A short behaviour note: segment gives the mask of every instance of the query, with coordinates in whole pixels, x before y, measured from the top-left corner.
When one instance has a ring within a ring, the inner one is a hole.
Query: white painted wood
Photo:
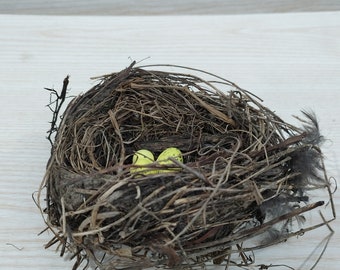
[[[0,13],[7,14],[69,15],[168,15],[191,14],[233,14],[256,13],[265,13],[317,11],[335,11],[340,10],[340,2],[337,0],[279,0],[281,1],[273,0],[236,0],[238,1],[230,0],[171,0],[99,0],[95,1],[87,0],[60,0],[56,1],[48,0],[0,0]]]
[[[65,75],[70,74],[70,84],[71,94],[77,94],[90,88],[93,84],[89,77],[120,70],[130,64],[130,58],[138,61],[150,57],[141,63],[146,64],[164,63],[185,65],[207,70],[229,79],[263,98],[266,104],[286,120],[293,122],[292,114],[298,114],[301,108],[312,108],[318,116],[323,134],[328,138],[324,148],[329,175],[339,179],[340,126],[339,122],[340,72],[340,12],[321,12],[319,13],[218,16],[149,17],[79,17],[27,16],[0,15],[0,22],[0,165],[0,250],[1,258],[0,269],[24,269],[29,270],[56,269],[71,269],[71,263],[62,259],[52,250],[44,250],[43,246],[49,239],[49,235],[36,236],[45,226],[30,196],[37,189],[44,174],[45,165],[49,156],[49,144],[44,138],[51,115],[46,106],[49,97],[42,87],[59,88]],[[324,228],[307,234],[301,239],[293,239],[272,249],[257,252],[257,263],[266,262],[293,264],[296,269],[309,269],[305,266],[299,267],[304,259],[328,233]],[[336,232],[317,269],[337,270],[339,263],[339,232]],[[340,198],[338,192],[334,198],[339,209]],[[336,231],[340,224],[337,220],[332,225]]]

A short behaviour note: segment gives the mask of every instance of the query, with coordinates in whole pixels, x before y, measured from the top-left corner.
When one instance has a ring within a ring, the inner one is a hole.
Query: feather
[[[306,136],[303,141],[306,144],[319,145],[324,142],[324,137],[321,135],[317,118],[314,112],[312,111],[301,111],[305,117],[307,119],[305,120],[300,119],[304,124],[303,123],[303,128],[307,135]]]

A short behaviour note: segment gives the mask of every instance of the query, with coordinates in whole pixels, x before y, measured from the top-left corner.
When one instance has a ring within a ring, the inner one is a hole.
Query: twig
[[[66,98],[67,91],[67,87],[69,83],[69,75],[67,75],[63,81],[63,86],[60,94],[60,96],[56,90],[49,88],[43,88],[46,90],[50,92],[52,97],[52,95],[56,96],[56,100],[55,100],[47,105],[50,110],[51,110],[53,114],[50,128],[47,132],[49,136],[47,138],[53,147],[53,143],[51,138],[53,133],[57,131],[57,126],[58,116],[60,112],[60,110]],[[50,108],[52,104],[56,104],[54,108]]]
[[[20,248],[14,244],[10,243],[7,243],[5,244],[11,246],[20,251],[21,251],[25,248],[24,247],[20,247]]]

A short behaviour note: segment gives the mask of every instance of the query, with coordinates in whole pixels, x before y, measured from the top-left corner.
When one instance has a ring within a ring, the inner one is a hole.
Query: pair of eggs
[[[133,156],[133,165],[130,169],[130,173],[133,174],[147,175],[154,174],[159,174],[163,173],[172,172],[177,169],[174,168],[170,169],[156,169],[148,168],[148,165],[155,162],[154,156],[152,152],[146,149],[141,149],[136,152]],[[174,162],[170,159],[174,159],[180,162],[183,162],[183,157],[181,151],[177,148],[171,147],[164,150],[158,157],[156,161],[159,165],[163,165],[164,167],[174,165]]]

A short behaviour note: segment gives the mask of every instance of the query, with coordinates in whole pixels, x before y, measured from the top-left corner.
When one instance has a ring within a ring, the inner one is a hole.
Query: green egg
[[[154,162],[154,156],[152,152],[146,149],[140,149],[142,150],[138,150],[133,156],[133,165],[137,165],[130,168],[130,173],[133,174],[138,174],[136,173],[143,175],[150,174],[150,170],[148,170],[147,166],[142,166],[144,165],[148,165]]]
[[[157,161],[160,165],[170,165],[175,163],[170,159],[170,158],[174,159],[182,163],[183,163],[183,157],[182,153],[179,149],[174,147],[171,147],[166,149],[158,156]],[[169,169],[159,170],[158,173],[162,173],[171,172],[178,170],[177,168],[175,169]]]

